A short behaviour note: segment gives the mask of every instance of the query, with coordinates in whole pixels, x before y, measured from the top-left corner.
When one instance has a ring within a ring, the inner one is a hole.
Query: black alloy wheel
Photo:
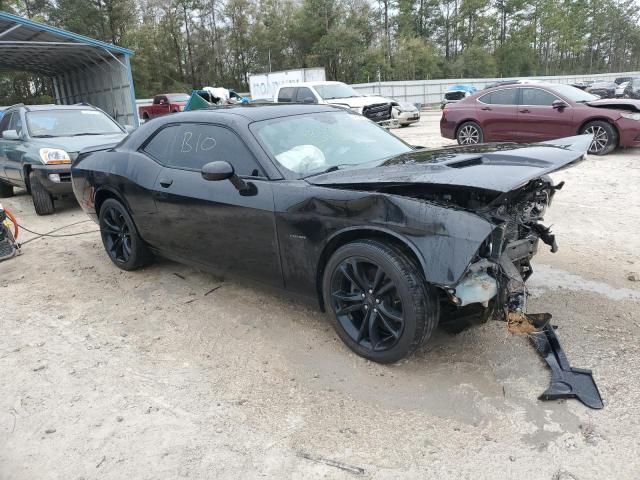
[[[397,287],[380,266],[367,259],[359,257],[350,257],[342,262],[334,273],[332,280],[332,297],[334,310],[338,320],[345,331],[356,343],[369,350],[376,351],[388,350],[396,344],[404,329],[404,322],[402,302],[398,294]]]
[[[134,270],[146,264],[150,259],[150,255],[146,246],[138,234],[132,219],[124,206],[118,201],[112,198],[106,200],[100,209],[99,222],[102,240],[106,251],[113,263],[123,270]]]
[[[347,244],[337,250],[329,260],[325,268],[323,283],[324,303],[332,314],[333,325],[341,339],[358,355],[380,363],[390,363],[398,361],[412,353],[431,333],[438,321],[439,307],[434,289],[424,281],[419,267],[394,246],[374,240],[363,240]]]

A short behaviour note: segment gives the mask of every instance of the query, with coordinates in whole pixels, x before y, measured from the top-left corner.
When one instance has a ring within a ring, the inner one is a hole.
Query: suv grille
[[[367,118],[376,122],[379,122],[391,119],[391,104],[386,103],[384,104],[377,104],[365,106],[362,114]]]

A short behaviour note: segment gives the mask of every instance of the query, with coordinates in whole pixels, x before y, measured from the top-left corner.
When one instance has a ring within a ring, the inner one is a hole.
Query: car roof
[[[342,108],[330,105],[286,103],[270,103],[250,104],[242,104],[218,106],[197,110],[179,113],[182,119],[187,121],[192,117],[197,117],[202,118],[203,115],[214,113],[218,114],[222,113],[242,116],[252,121],[259,121],[282,117],[312,113],[328,112],[335,111],[345,111]],[[177,117],[173,116],[174,120]]]
[[[289,87],[293,88],[303,86],[327,85],[331,85],[340,84],[344,85],[345,83],[344,82],[334,81],[311,81],[307,82],[298,82],[300,83],[282,85],[278,88],[285,88]]]
[[[62,110],[76,110],[97,109],[93,106],[88,104],[60,105],[53,104],[31,105],[25,105],[20,104],[8,108],[12,109],[23,108],[27,111],[39,111]]]

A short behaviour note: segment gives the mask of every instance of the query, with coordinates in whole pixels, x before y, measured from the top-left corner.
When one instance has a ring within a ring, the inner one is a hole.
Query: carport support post
[[[125,62],[127,69],[131,99],[132,117],[133,122],[133,126],[137,128],[139,125],[139,121],[137,107],[136,103],[135,92],[132,74],[132,70],[130,60],[130,56],[125,54]]]

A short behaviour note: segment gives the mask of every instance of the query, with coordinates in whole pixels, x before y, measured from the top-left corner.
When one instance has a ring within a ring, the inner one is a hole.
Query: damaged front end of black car
[[[376,177],[375,169],[351,170],[311,179],[312,183],[340,188],[363,190],[419,200],[429,207],[440,206],[455,211],[472,213],[486,221],[489,228],[469,222],[462,226],[460,217],[448,223],[442,232],[434,225],[430,235],[453,241],[453,254],[463,258],[468,254],[466,241],[477,237],[480,231],[489,231],[460,275],[450,267],[456,263],[447,259],[447,271],[439,271],[439,263],[428,255],[437,255],[437,250],[421,247],[425,257],[425,275],[428,282],[439,287],[441,294],[441,325],[450,332],[458,332],[471,325],[494,319],[505,321],[510,332],[530,335],[533,344],[552,369],[552,383],[540,399],[577,398],[590,408],[602,408],[603,404],[590,371],[571,367],[554,331],[549,313],[534,314],[527,312],[527,294],[526,282],[533,272],[531,260],[543,244],[555,253],[558,249],[557,241],[549,226],[543,224],[545,212],[564,183],[555,184],[548,174],[574,165],[585,159],[591,136],[578,136],[532,145],[495,144],[424,150],[390,159],[380,166],[386,167],[384,176]],[[437,215],[430,211],[426,217]],[[453,233],[453,227],[461,230]]]

